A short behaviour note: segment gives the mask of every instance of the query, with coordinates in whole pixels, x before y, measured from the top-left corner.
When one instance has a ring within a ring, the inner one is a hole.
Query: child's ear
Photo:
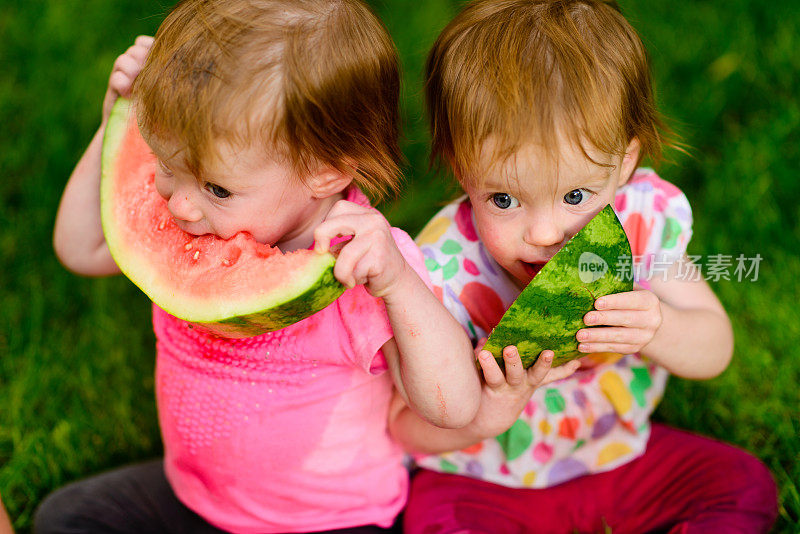
[[[641,144],[637,137],[633,137],[630,142],[625,151],[621,165],[621,171],[618,186],[625,184],[630,179],[638,164],[640,158]]]
[[[323,166],[314,173],[308,180],[307,185],[311,190],[313,197],[320,199],[324,199],[341,192],[350,185],[353,179],[351,175],[333,167],[329,166]]]

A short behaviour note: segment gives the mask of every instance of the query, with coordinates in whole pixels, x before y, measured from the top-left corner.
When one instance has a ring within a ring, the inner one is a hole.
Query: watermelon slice
[[[334,255],[302,250],[285,254],[277,248],[258,243],[249,234],[241,233],[226,241],[212,235],[193,236],[179,229],[154,185],[156,159],[140,134],[128,100],[120,98],[115,105],[107,125],[103,143],[101,197],[102,226],[110,252],[122,272],[156,304],[169,313],[224,337],[247,337],[283,328],[310,316],[333,302],[345,289],[333,276]]]
[[[620,277],[617,267],[621,258],[631,258],[631,250],[626,234],[609,204],[602,210],[553,257],[544,266],[512,304],[492,331],[484,347],[492,353],[502,366],[502,348],[516,344],[525,368],[532,366],[541,351],[548,349],[554,351],[553,367],[585,355],[578,351],[577,330],[588,327],[583,322],[584,315],[594,308],[594,301],[604,295],[632,290],[633,282],[629,277]]]

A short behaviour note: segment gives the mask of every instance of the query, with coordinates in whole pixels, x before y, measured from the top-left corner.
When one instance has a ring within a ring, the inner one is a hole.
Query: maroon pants
[[[777,514],[777,497],[775,484],[769,471],[760,461],[746,452],[733,446],[654,423],[646,453],[632,462],[608,472],[581,477],[547,489],[522,489],[510,488],[462,476],[420,470],[412,481],[410,499],[404,517],[405,532],[410,534],[471,533],[535,533],[611,532],[615,534],[657,532],[684,533],[756,533],[768,531]]]

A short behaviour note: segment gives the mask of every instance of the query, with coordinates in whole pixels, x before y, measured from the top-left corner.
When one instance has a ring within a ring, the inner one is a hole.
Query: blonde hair
[[[486,141],[492,139],[492,163],[506,159],[526,143],[538,144],[553,156],[560,134],[581,149],[587,158],[586,142],[606,154],[621,154],[634,136],[641,142],[641,157],[649,156],[655,163],[660,159],[667,130],[655,109],[651,78],[646,51],[636,32],[613,6],[594,0],[478,0],[467,5],[440,34],[429,55],[426,68],[426,96],[432,133],[432,162],[440,158],[450,164],[460,182],[477,180],[469,172],[476,168]]]
[[[287,160],[302,181],[320,165],[328,165],[353,176],[357,185],[377,198],[398,188],[401,153],[398,146],[399,122],[399,71],[396,51],[384,26],[361,0],[184,0],[167,16],[156,34],[155,42],[133,88],[140,129],[148,142],[180,147],[187,167],[200,178],[205,167],[220,157],[216,145],[221,141],[243,148],[263,145],[265,153]]]

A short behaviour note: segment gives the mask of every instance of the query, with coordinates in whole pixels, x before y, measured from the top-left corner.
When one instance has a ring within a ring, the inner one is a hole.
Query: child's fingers
[[[125,55],[118,57],[114,64],[110,78],[109,85],[110,86],[119,92],[123,92],[119,89],[124,89],[129,87],[136,76],[139,70],[134,59]]]
[[[147,35],[140,35],[135,38],[134,44],[140,46],[147,47],[145,48],[150,48],[154,41],[154,37]]]
[[[151,48],[139,45],[135,45],[127,50],[126,55],[136,61],[140,68],[144,65],[145,62],[150,49]]]
[[[352,202],[342,200],[335,203],[327,215],[326,219],[316,228],[314,233],[315,245],[314,250],[321,253],[329,251],[331,239],[340,236],[356,235],[357,230],[363,233],[365,229],[375,224],[375,217],[378,213],[373,213],[369,210]]]
[[[578,347],[579,352],[587,354],[598,353],[616,353],[625,355],[626,354],[634,354],[640,351],[642,346],[640,345],[619,344],[609,343],[598,343],[596,344],[579,344]]]
[[[661,321],[660,314],[644,312],[640,310],[629,310],[590,311],[584,317],[584,323],[589,326],[599,325],[632,328],[657,328]]]
[[[385,295],[382,293],[383,287],[374,287],[374,282],[381,273],[382,269],[385,264],[379,253],[375,252],[375,248],[370,244],[366,244],[363,254],[359,249],[359,257],[353,266],[352,274],[355,285],[364,284],[373,296],[380,297]],[[365,245],[363,242],[356,240],[353,244]]]
[[[597,299],[594,305],[596,310],[609,310],[614,309],[637,310],[646,310],[658,305],[658,297],[652,292],[645,290],[635,290],[632,291],[606,295]]]
[[[622,354],[632,354],[640,351],[644,344],[612,343],[579,343],[578,348],[579,352],[589,354],[603,352],[610,352]]]
[[[560,366],[550,369],[545,379],[538,385],[545,385],[569,377],[580,368],[581,364],[578,360],[573,360]]]
[[[489,338],[483,337],[478,340],[478,341],[474,350],[474,352],[477,359],[479,352],[483,350],[483,348],[486,343],[488,339]]]
[[[326,216],[326,219],[334,218],[343,215],[361,215],[371,213],[370,209],[350,201],[344,200],[338,200],[332,207]]]
[[[140,36],[136,38],[135,43],[116,59],[109,77],[108,90],[104,99],[103,109],[104,121],[110,112],[112,106],[118,96],[129,96],[134,81],[140,72],[143,66],[150,48],[153,42],[153,38],[149,36]]]
[[[141,68],[141,62],[128,53],[126,53],[118,57],[115,61],[113,71],[121,71],[133,78],[137,75]]]
[[[326,220],[316,227],[314,231],[314,250],[320,253],[329,252],[331,240],[339,236],[354,236],[356,233],[357,222],[348,217],[338,217]]]
[[[114,64],[114,68],[113,73],[121,72],[127,77],[130,82],[132,82],[142,68],[142,64],[134,58],[128,55],[124,55],[118,57]]]
[[[129,93],[134,80],[141,70],[143,62],[140,61],[128,54],[125,54],[118,57],[114,64],[112,72],[109,78],[109,87],[122,96],[127,96]]]
[[[584,328],[578,331],[575,337],[582,343],[616,343],[626,345],[637,345],[649,342],[653,337],[654,329],[642,328],[601,327],[603,328]]]
[[[114,94],[114,99],[118,95],[126,96],[129,94],[133,79],[125,73],[121,71],[113,71],[109,78],[109,88]]]
[[[601,352],[615,352],[626,354],[637,352],[645,345],[651,341],[654,335],[655,329],[614,327],[580,329],[575,338],[579,341],[578,350],[584,353]]]
[[[543,381],[544,381],[551,369],[551,366],[554,355],[553,351],[547,350],[543,350],[540,354],[533,366],[527,370],[527,378],[529,383],[533,386],[538,386]]]
[[[341,250],[334,265],[333,273],[336,279],[349,288],[354,287],[366,281],[358,279],[364,276],[364,268],[358,270],[358,266],[369,253],[370,243],[365,240],[354,240],[349,241]],[[323,238],[327,243],[331,242],[329,238]],[[321,243],[318,239],[316,243]]]
[[[631,344],[633,345],[648,342],[652,337],[652,330],[636,328],[618,327],[601,327],[597,328],[588,328],[579,330],[576,334],[576,339],[582,343],[612,343]]]
[[[498,388],[505,384],[506,378],[497,362],[491,352],[483,350],[478,353],[478,360],[484,375],[484,380],[489,388]]]
[[[518,350],[515,346],[508,346],[503,349],[503,357],[504,361],[506,382],[512,386],[517,386],[525,382],[525,373]]]

